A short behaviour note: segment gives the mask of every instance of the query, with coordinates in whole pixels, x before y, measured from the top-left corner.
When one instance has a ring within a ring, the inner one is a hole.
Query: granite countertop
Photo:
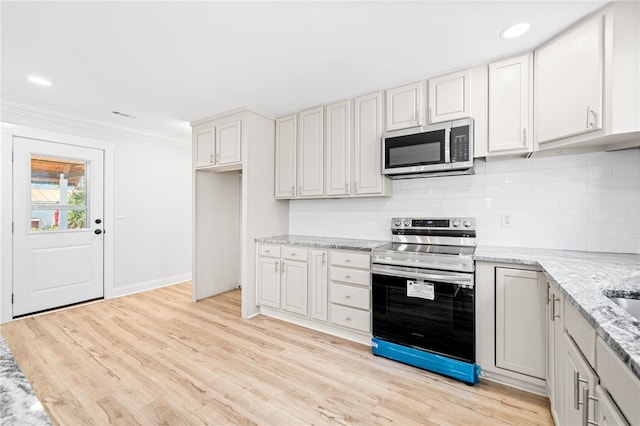
[[[256,238],[255,242],[264,243],[279,244],[298,245],[328,249],[339,249],[361,251],[370,251],[384,244],[388,243],[388,241],[368,240],[352,239],[328,237],[323,237],[296,235],[282,235],[262,238]]]
[[[540,267],[560,288],[566,298],[594,328],[598,334],[620,358],[640,380],[640,322],[606,297],[605,294],[612,296],[631,296],[637,299],[640,295],[640,255],[523,248],[477,246],[474,257],[476,261],[484,261],[531,265]]]

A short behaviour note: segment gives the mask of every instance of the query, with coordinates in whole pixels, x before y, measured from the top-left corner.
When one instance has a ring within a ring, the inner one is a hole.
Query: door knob
[[[97,224],[99,224],[103,221],[100,219],[96,219],[95,222]]]
[[[93,232],[97,235],[103,234],[102,233],[103,231],[101,229],[97,229]]]

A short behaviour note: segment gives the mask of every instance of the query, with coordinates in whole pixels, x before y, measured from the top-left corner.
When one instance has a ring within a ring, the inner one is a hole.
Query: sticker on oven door
[[[430,300],[435,300],[434,284],[428,282],[407,280],[407,297],[412,297],[425,299]]]

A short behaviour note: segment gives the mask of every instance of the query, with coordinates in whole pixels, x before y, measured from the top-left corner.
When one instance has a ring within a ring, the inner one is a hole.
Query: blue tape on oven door
[[[434,284],[429,282],[412,280],[407,280],[407,297],[420,298],[428,300],[435,300],[435,291]]]

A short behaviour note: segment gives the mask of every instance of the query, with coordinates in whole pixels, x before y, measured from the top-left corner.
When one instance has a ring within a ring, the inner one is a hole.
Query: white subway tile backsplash
[[[476,161],[475,175],[404,180],[393,181],[393,198],[297,200],[290,201],[290,233],[294,234],[387,240],[391,238],[389,227],[391,218],[397,216],[471,216],[476,218],[478,244],[584,250],[640,253],[640,150],[619,152],[602,152],[569,156]],[[512,221],[512,227],[502,227],[502,214],[510,214]]]

